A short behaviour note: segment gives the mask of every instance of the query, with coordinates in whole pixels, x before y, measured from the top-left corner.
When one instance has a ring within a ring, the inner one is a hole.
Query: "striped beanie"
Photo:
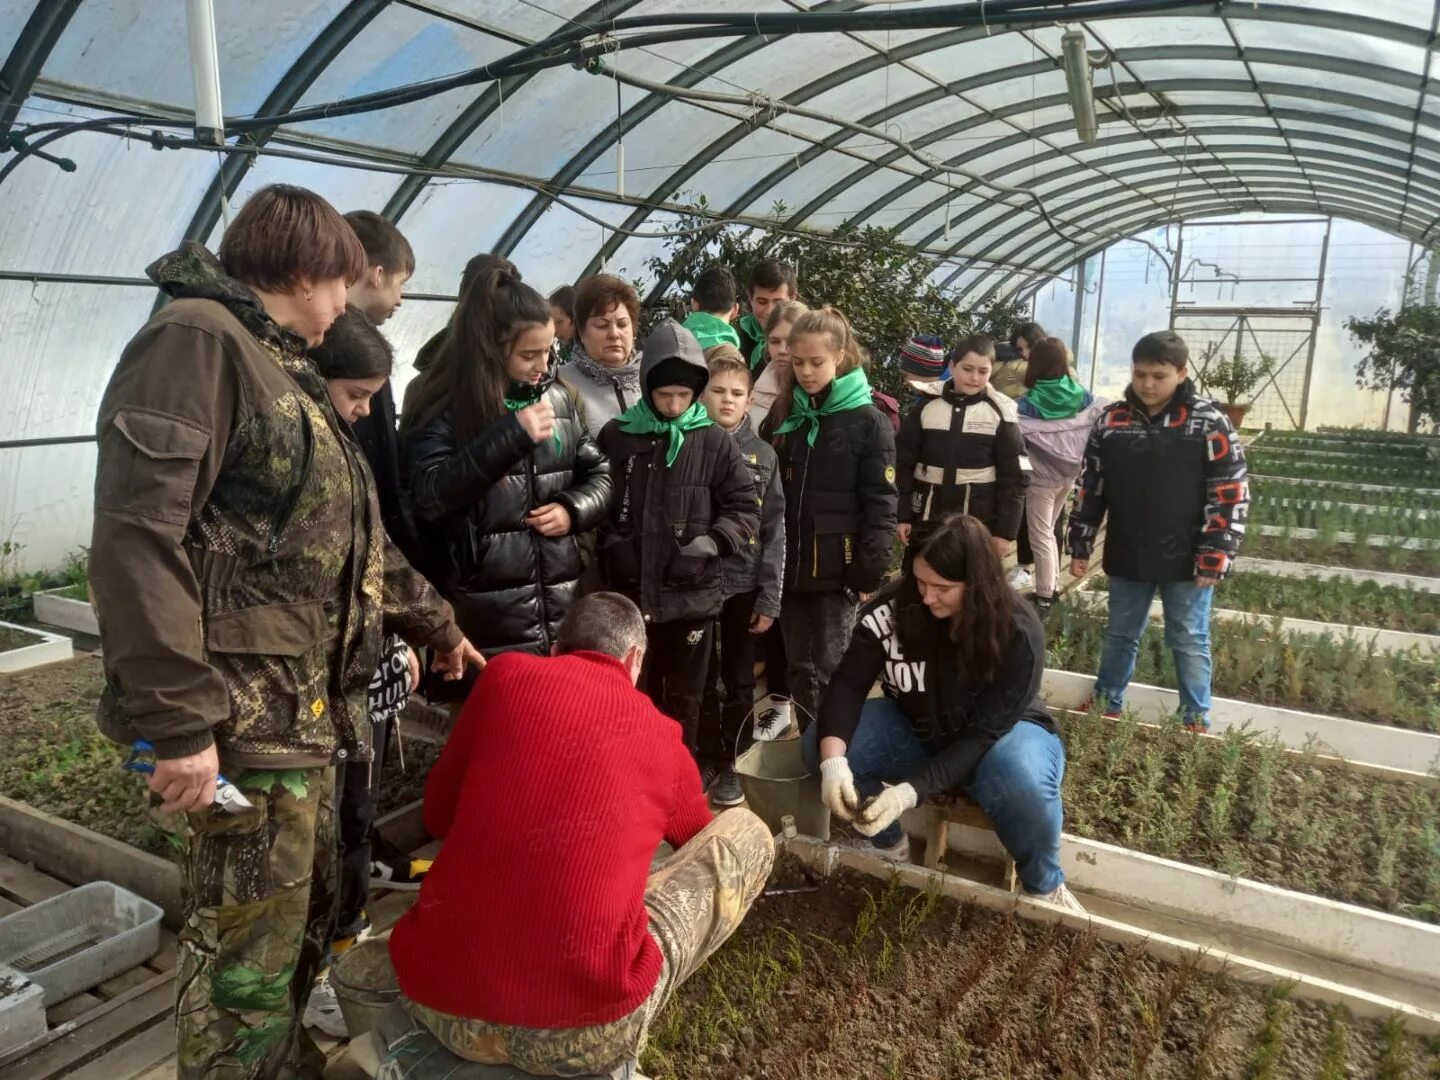
[[[911,337],[900,349],[900,368],[903,373],[926,380],[936,380],[944,377],[945,361],[945,351],[943,341],[936,335],[918,334]]]

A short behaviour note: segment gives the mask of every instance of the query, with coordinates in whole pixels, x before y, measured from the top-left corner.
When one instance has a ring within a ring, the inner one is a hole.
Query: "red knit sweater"
[[[548,658],[508,652],[489,661],[426,784],[423,819],[430,834],[446,841],[413,906],[394,928],[389,948],[402,990],[412,1000],[449,1014],[520,1027],[579,1027],[608,1022],[629,1014],[647,998],[660,974],[662,955],[649,933],[643,894],[653,854],[662,838],[679,848],[712,819],[695,764],[683,744],[680,727],[633,687],[624,666],[608,655],[588,652]]]

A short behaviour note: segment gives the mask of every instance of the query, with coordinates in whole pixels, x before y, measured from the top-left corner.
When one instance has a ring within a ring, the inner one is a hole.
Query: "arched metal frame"
[[[1024,171],[1054,219],[1084,213],[1081,242],[1057,236],[1033,206],[1011,197],[1005,213],[982,214],[943,249],[953,259],[972,259],[996,266],[967,285],[964,296],[1021,291],[1123,235],[1176,219],[1253,210],[1336,214],[1424,244],[1440,222],[1440,140],[1422,133],[1440,128],[1440,116],[1425,109],[1426,97],[1440,88],[1431,75],[1440,4],[1433,4],[1427,28],[1338,11],[1224,0],[1189,5],[1131,21],[1155,20],[1159,38],[1165,20],[1182,17],[1218,20],[1233,45],[1178,43],[1110,49],[1121,99],[1142,94],[1164,107],[1114,108],[1114,88],[1097,83],[1103,134],[1091,146],[1076,142],[1069,117],[1027,129],[1018,118],[1068,105],[1063,94],[994,107],[967,101],[977,114],[909,137],[918,150],[997,121],[1011,130],[948,162],[1002,183]],[[886,213],[908,194],[943,179],[948,190],[892,226],[918,247],[928,249],[958,225],[947,208],[962,199],[982,197],[1002,205],[982,180],[951,181],[895,148],[849,170],[800,207],[785,223],[798,226],[875,173],[903,166],[895,184],[845,220],[862,225]],[[1339,56],[1243,45],[1232,24],[1244,21],[1295,24],[1424,49],[1425,61],[1419,74]],[[391,0],[350,0],[314,39],[266,97],[263,114],[290,109]],[[9,127],[79,2],[38,3],[0,71],[0,134]],[[852,34],[875,54],[810,82],[781,99],[796,106],[891,64],[904,64],[984,36],[981,30],[961,29],[926,35],[888,50]],[[1016,79],[1055,72],[1058,61],[1029,39],[1039,52],[1037,60],[945,83],[926,71],[908,69],[935,85],[863,118],[866,125],[885,126],[923,106]],[[524,77],[485,87],[419,158],[424,167],[444,166],[505,100],[523,102]],[[562,191],[614,146],[616,139],[672,102],[670,94],[649,93],[591,137],[544,183]],[[857,138],[852,129],[840,128],[823,137],[797,136],[812,145],[754,181],[723,210],[726,215],[747,214],[790,175]],[[1414,106],[1296,81],[1257,78],[1254,65],[1335,74],[1415,92]],[[724,44],[668,82],[678,91],[693,87],[785,39],[748,37]],[[659,203],[752,133],[753,126],[738,122],[652,187],[647,203]],[[203,239],[213,229],[223,197],[233,194],[254,158],[231,155],[193,213],[186,236]],[[1162,67],[1167,60],[1241,64],[1246,78],[1141,78],[1133,65]],[[510,253],[520,244],[552,200],[537,194],[507,227],[495,249]],[[643,7],[643,0],[597,0],[570,21],[597,24]],[[430,180],[412,175],[400,182],[384,211],[400,220]],[[595,254],[592,267],[616,251],[625,237],[656,210],[637,207]],[[1234,102],[1175,103],[1155,96],[1190,92],[1234,95]],[[1028,144],[1035,152],[984,170],[985,160]],[[1330,110],[1275,106],[1274,98],[1317,102]],[[855,0],[828,0],[816,9],[847,10]],[[523,39],[475,24],[473,28],[520,45]],[[1005,28],[1004,34],[1028,34],[1054,24]],[[1157,193],[1145,189],[1166,172],[1173,178]],[[1184,131],[1141,127],[1163,119]],[[1221,125],[1215,118],[1254,120],[1242,126]],[[1103,21],[1085,29],[1103,43]],[[1233,136],[1244,141],[1212,145],[1205,139]],[[260,132],[250,137],[261,144],[275,132]],[[968,267],[961,266],[945,280],[952,284]]]

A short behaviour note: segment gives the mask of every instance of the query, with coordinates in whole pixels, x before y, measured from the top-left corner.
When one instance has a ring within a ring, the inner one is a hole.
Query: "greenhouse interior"
[[[324,1077],[449,1078],[1369,1078],[1440,1077],[1440,86],[1440,0],[0,0],[0,1080]]]

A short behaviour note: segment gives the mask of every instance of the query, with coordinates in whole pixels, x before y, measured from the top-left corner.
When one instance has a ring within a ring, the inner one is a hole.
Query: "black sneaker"
[[[376,835],[372,837],[370,885],[372,889],[389,889],[399,891],[414,891],[419,889],[426,873],[432,865],[432,860],[414,859],[399,848]]]
[[[728,807],[741,805],[746,799],[737,776],[733,769],[726,769],[721,772],[709,791],[710,800],[717,806]]]
[[[723,770],[721,766],[712,764],[701,765],[700,772],[700,776],[702,791],[708,792],[720,776]]]

